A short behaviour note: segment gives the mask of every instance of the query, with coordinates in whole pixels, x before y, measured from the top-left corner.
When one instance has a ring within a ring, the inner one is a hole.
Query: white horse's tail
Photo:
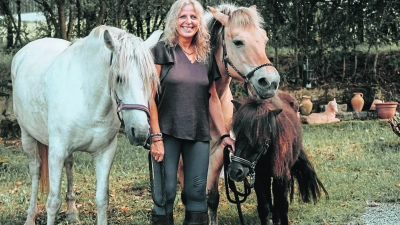
[[[41,160],[40,178],[39,183],[39,187],[40,191],[42,194],[47,193],[49,193],[49,178],[48,159],[48,146],[45,145],[37,141],[38,153]]]

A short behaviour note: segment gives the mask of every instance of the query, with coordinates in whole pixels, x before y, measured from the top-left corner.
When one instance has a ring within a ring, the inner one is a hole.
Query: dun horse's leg
[[[65,159],[65,150],[60,143],[56,141],[52,141],[49,147],[49,157],[48,161],[49,169],[49,179],[50,189],[48,197],[46,206],[47,214],[47,225],[51,225],[55,224],[56,215],[61,206],[62,201],[61,194],[61,181],[62,171]]]
[[[258,213],[261,223],[261,225],[270,225],[271,223],[270,221],[272,212],[271,211],[272,207],[271,184],[271,180],[270,176],[256,172],[255,185],[254,187],[257,198],[257,203],[258,203],[257,207]]]
[[[21,140],[23,149],[27,155],[29,160],[29,172],[31,179],[32,184],[31,189],[31,193],[30,198],[29,207],[27,211],[27,217],[25,225],[34,225],[37,214],[37,199],[39,183],[41,162],[38,151],[37,146],[37,141],[31,136],[21,127]]]
[[[274,177],[273,185],[274,205],[273,216],[273,220],[274,224],[287,225],[289,224],[288,217],[288,209],[289,205],[288,200],[288,191],[289,183],[287,180],[283,179],[275,179]]]
[[[73,189],[73,169],[74,159],[73,152],[71,155],[67,157],[64,163],[64,167],[66,168],[67,184],[67,190],[66,199],[67,205],[66,218],[68,222],[75,222],[79,221],[79,213],[76,207],[75,202],[75,195]]]
[[[97,153],[94,157],[95,162],[96,166],[96,180],[97,178],[96,187],[96,195],[97,217],[97,225],[107,225],[107,210],[109,203],[109,175],[113,160],[115,155],[117,144],[116,137],[113,142],[103,151]]]
[[[211,148],[210,155],[207,183],[207,200],[209,211],[210,225],[217,225],[218,223],[217,211],[219,202],[219,197],[220,197],[218,188],[218,184],[219,178],[223,164],[223,150],[221,146],[218,141],[213,140],[210,144]]]

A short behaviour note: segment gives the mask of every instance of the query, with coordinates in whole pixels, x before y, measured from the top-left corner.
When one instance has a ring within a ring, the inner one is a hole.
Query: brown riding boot
[[[183,224],[184,225],[208,225],[208,213],[207,211],[201,212],[190,212],[186,211],[185,214],[185,218]]]
[[[168,215],[159,215],[152,212],[150,216],[150,225],[174,225],[174,221],[173,214],[171,213],[166,214]]]

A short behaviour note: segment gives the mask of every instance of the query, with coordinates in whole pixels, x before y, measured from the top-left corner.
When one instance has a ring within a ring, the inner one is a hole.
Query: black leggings
[[[184,188],[183,192],[186,199],[186,211],[197,212],[202,212],[207,210],[206,191],[207,175],[209,159],[209,141],[195,141],[179,139],[172,136],[166,135],[163,134],[165,153],[164,157],[165,171],[165,178],[167,213],[173,213],[174,201],[176,196],[177,184],[177,172],[180,155],[181,153],[184,166]],[[160,168],[152,156],[154,168],[155,197],[157,202],[161,203],[163,194],[162,192]],[[165,207],[161,207],[154,204],[154,210],[156,214],[165,215]]]

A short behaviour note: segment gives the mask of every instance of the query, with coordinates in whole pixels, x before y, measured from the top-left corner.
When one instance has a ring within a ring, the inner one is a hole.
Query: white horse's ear
[[[249,7],[251,10],[257,11],[256,5],[253,5]]]
[[[336,101],[335,97],[333,101],[336,102]]]
[[[148,38],[144,41],[146,45],[149,49],[153,48],[158,42],[163,32],[162,30],[157,30],[153,32],[149,38]]]
[[[113,39],[110,34],[108,30],[105,30],[104,33],[104,41],[108,49],[113,52],[115,51],[115,47]]]
[[[210,11],[217,20],[224,26],[226,26],[229,20],[229,16],[222,13],[216,10],[215,8],[208,6],[208,7]]]

